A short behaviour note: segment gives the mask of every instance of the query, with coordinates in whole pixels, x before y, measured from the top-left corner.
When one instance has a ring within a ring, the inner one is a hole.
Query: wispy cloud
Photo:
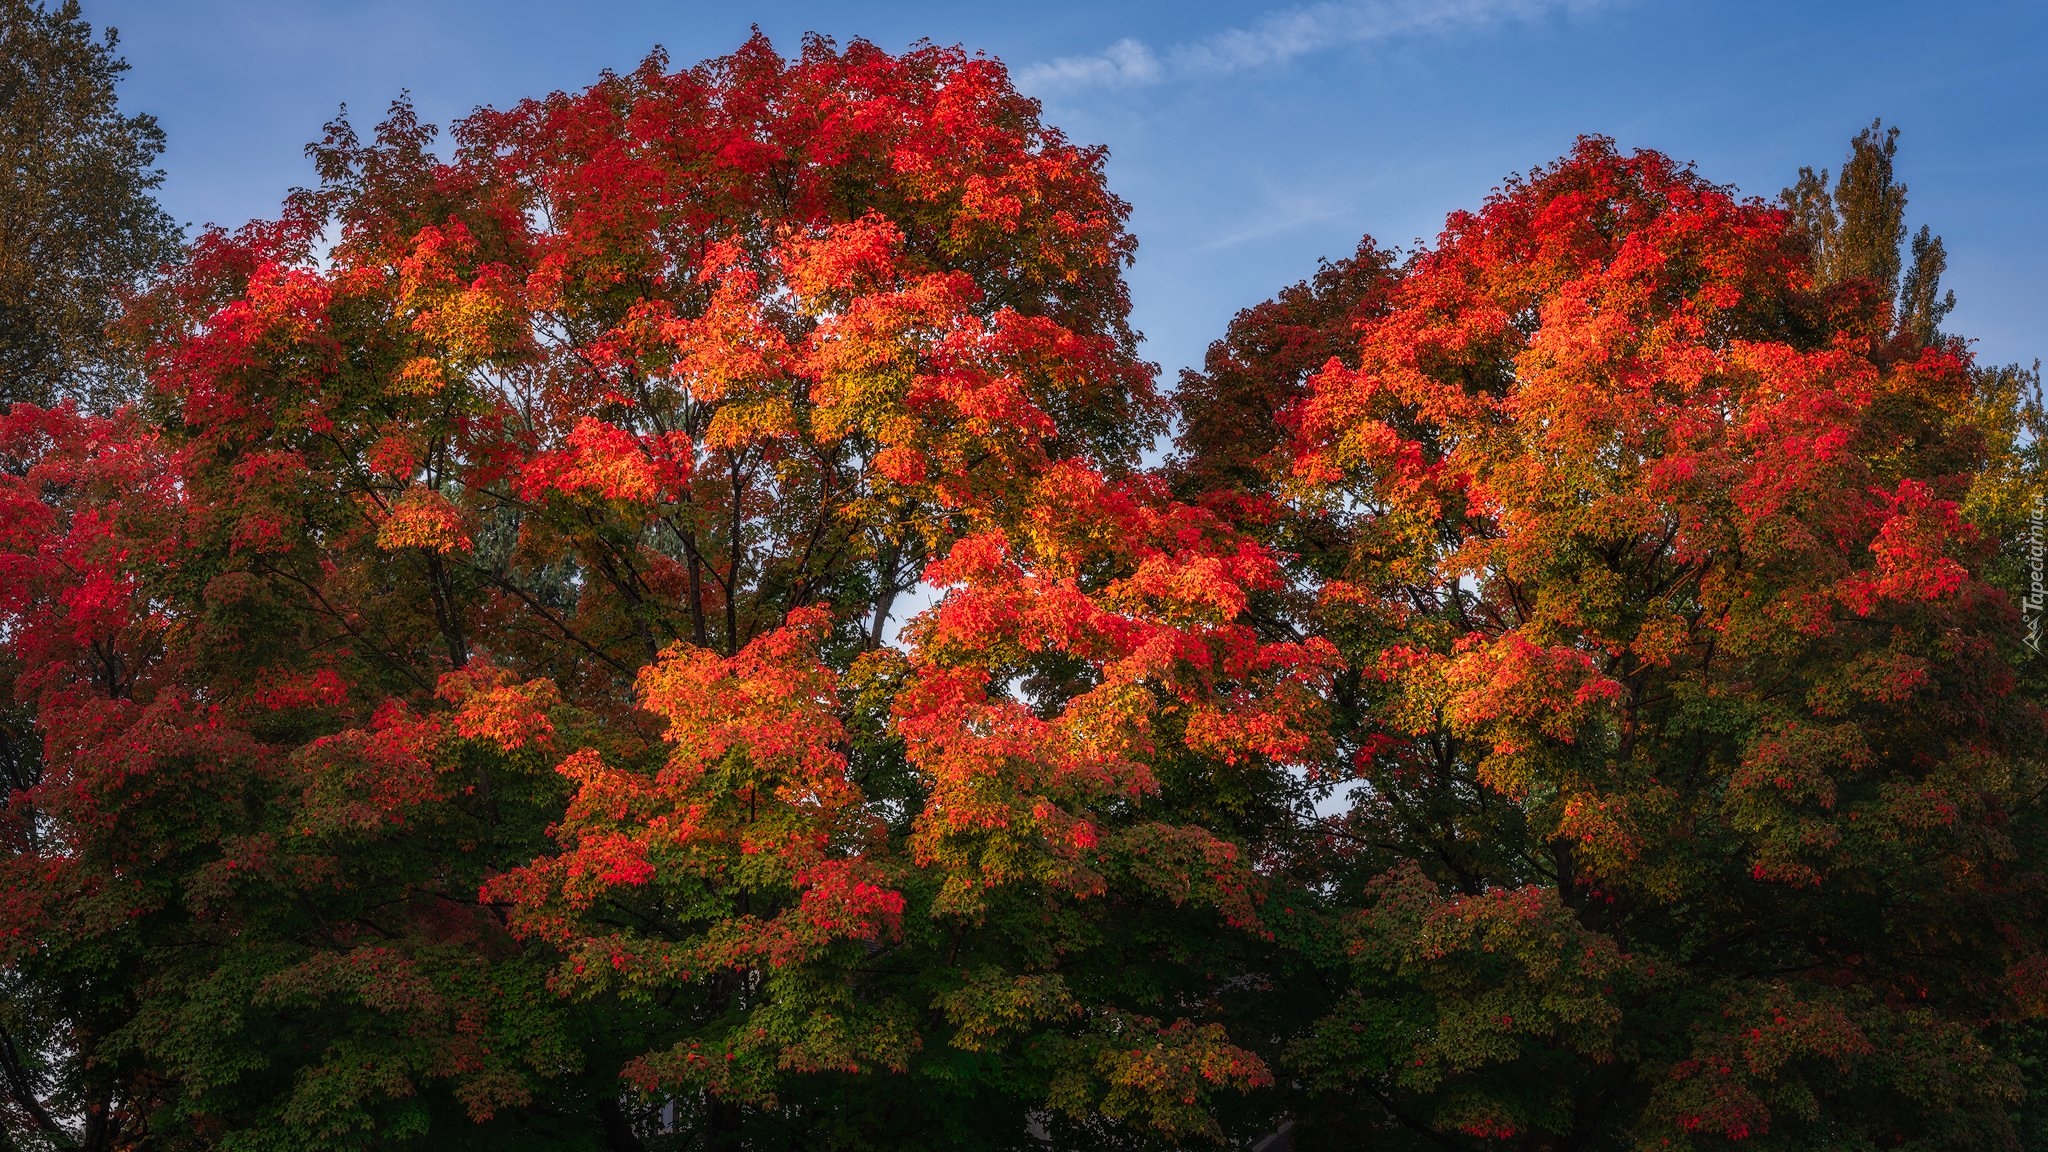
[[[1439,35],[1599,7],[1606,0],[1327,0],[1270,12],[1248,26],[1231,28],[1157,51],[1140,40],[1125,38],[1096,53],[1063,57],[1019,69],[1017,80],[1028,91],[1139,87],[1176,79],[1209,77],[1282,64],[1309,53],[1425,35]]]
[[[1140,40],[1125,38],[1096,54],[1062,57],[1049,62],[1028,66],[1020,72],[1019,79],[1028,86],[1087,87],[1126,87],[1153,83],[1161,78],[1160,62],[1149,47]]]

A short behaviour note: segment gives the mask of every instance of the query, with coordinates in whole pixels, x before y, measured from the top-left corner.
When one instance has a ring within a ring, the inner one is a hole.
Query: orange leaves
[[[1984,540],[1960,501],[1987,466],[1958,341],[1933,350],[1887,343],[1883,291],[1816,292],[1803,243],[1780,212],[1708,183],[1667,158],[1585,139],[1570,157],[1506,185],[1388,277],[1382,300],[1317,317],[1320,343],[1239,322],[1197,382],[1219,389],[1298,365],[1295,346],[1334,355],[1291,394],[1291,444],[1230,479],[1283,503],[1272,534],[1300,547],[1300,626],[1329,635],[1362,679],[1337,736],[1361,776],[1325,848],[1379,874],[1353,936],[1359,983],[1295,1050],[1334,1084],[1368,1083],[1440,1133],[1537,1143],[1575,1140],[1586,1129],[1561,1117],[1619,1080],[1662,1080],[1631,1138],[1681,1148],[1732,1139],[1903,1141],[2005,1121],[1983,1023],[2009,958],[2037,948],[2032,898],[2019,899],[2009,821],[2032,806],[2040,720],[1995,652],[2013,645]],[[1684,1034],[1691,1054],[1660,1063],[1647,1052]],[[1190,411],[1212,457],[1220,420]],[[1266,309],[1305,313],[1306,284]],[[1980,1069],[1983,1087],[1933,1068]]]
[[[704,253],[700,276],[710,288],[708,301],[697,315],[678,314],[667,301],[651,301],[641,306],[634,325],[651,327],[675,363],[676,370],[696,398],[706,402],[745,397],[762,386],[782,381],[790,351],[788,339],[771,310],[775,286],[752,266],[744,249],[735,241],[712,242]]]
[[[1195,459],[1143,467],[1161,412],[1119,275],[1133,248],[1097,151],[1068,145],[990,59],[812,40],[792,61],[758,38],[730,58],[672,74],[664,62],[464,123],[445,162],[403,111],[367,146],[341,124],[318,152],[324,181],[280,226],[208,237],[161,299],[150,408],[165,424],[19,409],[0,418],[0,670],[37,710],[45,776],[0,812],[0,942],[11,962],[98,932],[59,972],[147,974],[103,999],[206,1025],[254,1006],[305,1030],[304,1046],[175,1040],[106,1066],[168,1067],[165,1116],[206,1115],[217,1069],[343,1101],[318,1117],[369,1115],[437,1082],[475,1117],[518,1105],[530,1082],[500,1055],[494,1020],[550,1075],[579,1066],[683,1103],[713,1092],[746,1132],[870,1097],[836,1077],[922,1068],[961,1090],[872,1093],[916,1118],[926,1096],[1072,1114],[1176,1138],[1223,1135],[1221,1097],[1274,1083],[1248,1036],[1291,1054],[1286,1095],[1242,1114],[1361,1117],[1457,1139],[1579,1147],[1586,1118],[1633,1139],[1781,1135],[1806,1101],[1841,1125],[1928,1066],[1983,1071],[1981,987],[2041,1009],[2031,711],[1991,628],[2006,624],[1960,498],[1981,456],[1967,357],[1882,348],[1843,320],[1857,300],[1817,298],[1782,217],[1661,158],[1593,140],[1451,221],[1433,249],[1402,258],[1372,247],[1240,325],[1179,392]],[[591,1078],[577,1074],[547,1114],[589,1114]]]
[[[461,510],[439,490],[415,485],[401,492],[378,522],[376,540],[379,547],[388,550],[415,548],[438,554],[468,551],[473,545]]]
[[[835,714],[837,676],[817,658],[831,621],[824,609],[805,609],[731,658],[678,646],[640,674],[642,706],[666,720],[667,761],[655,771],[611,766],[594,749],[579,750],[557,768],[577,789],[557,836],[564,850],[492,881],[489,893],[514,904],[514,927],[566,943],[578,938],[572,916],[620,890],[652,886],[686,889],[706,876],[726,876],[778,913],[709,919],[682,952],[698,970],[745,966],[760,959],[778,967],[806,964],[840,941],[876,939],[897,933],[904,901],[858,853],[870,834],[841,747],[847,737]],[[456,722],[462,731],[491,732],[502,742],[525,738],[537,722],[534,704],[554,692],[547,682],[477,691],[469,681],[444,679],[443,694],[464,704]],[[656,979],[666,961],[638,974]],[[614,967],[633,978],[624,961]]]
[[[931,791],[910,841],[919,861],[947,873],[939,907],[978,916],[988,890],[1029,880],[1086,898],[1104,890],[1096,812],[1121,797],[1137,801],[1154,792],[1161,716],[1172,716],[1184,749],[1225,762],[1296,763],[1321,746],[1318,687],[1328,673],[1332,651],[1322,642],[1266,644],[1238,620],[1251,593],[1269,588],[1275,566],[1270,554],[1141,485],[1115,486],[1075,463],[1050,468],[1037,486],[1040,502],[1020,533],[988,532],[965,538],[927,568],[926,581],[953,589],[912,631],[914,680],[896,702],[895,725]],[[1077,660],[1088,671],[1042,714],[991,688],[1041,660]],[[1245,906],[1204,881],[1200,890],[1234,919],[1251,920]],[[1183,886],[1209,865],[1181,860]]]
[[[411,328],[451,361],[464,366],[521,349],[527,337],[520,324],[526,309],[507,280],[507,269],[499,265],[477,265],[477,246],[467,227],[458,220],[443,228],[425,227],[413,236],[411,250],[398,264],[397,304],[411,316]],[[430,375],[409,369],[405,378],[417,384],[431,379]]]
[[[365,462],[374,474],[403,482],[411,480],[419,467],[422,448],[413,437],[401,432],[387,432],[374,443],[366,455]]]
[[[1230,690],[1189,705],[1183,739],[1190,750],[1217,757],[1230,765],[1263,762],[1293,766],[1314,765],[1327,751],[1324,692],[1340,662],[1334,645],[1318,636],[1296,644],[1241,645],[1227,655],[1220,666]]]
[[[1292,415],[1301,441],[1293,471],[1309,484],[1336,484],[1353,470],[1363,470],[1390,494],[1414,500],[1432,494],[1440,465],[1431,459],[1422,444],[1385,419],[1388,410],[1401,405],[1432,406],[1438,392],[1449,391],[1419,378],[1410,368],[1384,375],[1371,368],[1350,369],[1335,365],[1314,379],[1314,387]],[[1467,408],[1473,402],[1459,402],[1456,408]]]
[[[785,789],[787,802],[837,808],[852,797],[841,788],[844,759],[835,746],[845,737],[833,710],[836,676],[816,658],[831,621],[828,611],[812,607],[791,613],[785,626],[763,636],[729,659],[679,646],[639,675],[639,692],[644,707],[667,720],[666,738],[674,748],[663,777],[685,784],[736,752],[745,758],[746,778]]]
[[[821,312],[837,310],[847,301],[884,286],[892,285],[900,274],[904,235],[894,223],[871,211],[856,220],[833,227],[816,236],[798,236],[782,247],[777,254],[790,290],[810,308]]]
[[[475,660],[462,670],[444,674],[438,681],[436,697],[457,706],[454,722],[456,732],[463,737],[487,742],[508,753],[531,745],[545,747],[552,743],[555,731],[549,712],[563,703],[554,682],[543,679],[520,683],[514,674]]]
[[[1553,751],[1576,744],[1589,732],[1599,732],[1625,694],[1622,684],[1602,674],[1592,656],[1571,646],[1537,644],[1519,630],[1492,639],[1476,631],[1456,638],[1448,654],[1404,644],[1381,650],[1369,674],[1390,687],[1382,715],[1390,730],[1417,737],[1439,729],[1473,741],[1487,752],[1479,775],[1492,788],[1514,798],[1522,798]]]
[[[588,416],[580,418],[566,438],[565,450],[539,454],[524,464],[516,488],[529,500],[551,492],[573,495],[592,495],[605,500],[642,504],[677,502],[686,492],[694,461],[691,439],[681,431],[638,435]]]
[[[520,1059],[552,1073],[615,1050],[620,1036],[665,1036],[626,1071],[649,1090],[705,1089],[763,1105],[802,1075],[905,1070],[939,1024],[930,999],[953,985],[933,941],[957,934],[964,964],[1029,973],[948,1008],[965,1046],[1039,1048],[1113,1017],[1144,1051],[1083,1050],[1072,1058],[1134,1123],[1204,1130],[1208,1093],[1265,1083],[1264,1069],[1207,1018],[1164,1025],[1116,1015],[1127,996],[1090,974],[1088,920],[1125,933],[1124,909],[1256,929],[1259,882],[1245,844],[1161,807],[1161,771],[1228,769],[1247,782],[1318,756],[1331,652],[1318,640],[1274,644],[1250,622],[1261,598],[1285,593],[1281,559],[1136,471],[1162,411],[1128,322],[1126,208],[1102,183],[1104,156],[1046,129],[997,63],[955,50],[810,43],[794,61],[757,38],[734,57],[673,74],[663,62],[463,123],[443,156],[404,106],[365,141],[339,121],[315,150],[323,186],[293,200],[286,223],[209,235],[152,304],[152,411],[166,414],[163,449],[138,423],[6,417],[0,433],[0,630],[22,695],[46,695],[51,777],[95,790],[45,809],[91,862],[3,911],[7,933],[101,885],[127,939],[193,942],[165,1013],[214,1021],[184,990],[211,980],[263,1013],[300,1018],[306,1045],[215,1045],[263,1051],[228,1078],[305,1087],[308,1122],[336,1132],[415,1104],[436,1117],[516,1108],[529,1083],[480,1041],[492,1022],[547,1031]],[[955,589],[898,656],[867,656],[932,560]]]
[[[854,436],[875,444],[873,466],[879,477],[916,490],[929,490],[950,507],[987,499],[1044,465],[1042,443],[1056,431],[1050,412],[1068,373],[1086,373],[1104,351],[1053,323],[1029,321],[1005,309],[986,316],[979,291],[966,274],[918,274],[914,267],[896,267],[889,282],[833,306],[829,297],[814,307],[832,308],[808,340],[802,364],[822,437],[835,441]]]
[[[894,444],[876,453],[873,463],[876,473],[893,484],[906,487],[916,486],[928,479],[930,474],[927,460],[923,453],[915,448],[901,444]]]
[[[1135,794],[1151,788],[1151,776],[1140,764],[1083,747],[1078,761],[1060,729],[1032,715],[1014,699],[988,696],[982,676],[966,670],[923,673],[898,700],[893,724],[905,741],[910,762],[928,783],[928,794],[908,844],[916,862],[942,877],[934,910],[973,918],[983,908],[987,890],[1031,881],[1083,897],[1102,893],[1103,879],[1088,863],[1094,846],[1092,832],[1062,804],[1080,807],[1108,792]]]
[[[1569,159],[1511,184],[1479,213],[1454,215],[1438,249],[1421,255],[1392,296],[1389,312],[1360,326],[1357,368],[1334,365],[1314,379],[1296,411],[1295,474],[1317,499],[1349,490],[1377,508],[1365,530],[1388,555],[1385,569],[1405,582],[1448,586],[1469,575],[1541,588],[1541,603],[1518,607],[1614,648],[1628,639],[1606,634],[1600,585],[1571,590],[1557,562],[1581,541],[1651,539],[1690,564],[1743,548],[1750,556],[1819,571],[1870,527],[1858,441],[1882,372],[1849,347],[1808,348],[1746,337],[1747,318],[1798,304],[1808,286],[1774,212],[1736,200],[1652,153],[1619,156],[1606,141],[1586,140]],[[1784,597],[1773,618],[1814,630],[1811,587]],[[1875,587],[1851,583],[1842,594],[1856,605],[1868,604]],[[1891,547],[1923,559],[1927,544],[1905,544],[1902,524]],[[1956,574],[1928,563],[1930,589]]]
[[[1487,735],[1498,752],[1509,755],[1526,747],[1536,735],[1571,744],[1579,728],[1597,714],[1598,705],[1618,700],[1624,691],[1618,683],[1599,674],[1590,655],[1572,648],[1541,646],[1516,631],[1488,643],[1478,636],[1466,636],[1441,671],[1448,694],[1444,713],[1455,731]]]
[[[329,278],[307,269],[266,262],[250,274],[245,298],[230,305],[211,318],[209,337],[191,351],[211,350],[222,356],[231,368],[248,364],[257,350],[295,352],[285,361],[300,372],[325,368],[336,350],[330,329],[329,312],[335,301],[335,283]]]

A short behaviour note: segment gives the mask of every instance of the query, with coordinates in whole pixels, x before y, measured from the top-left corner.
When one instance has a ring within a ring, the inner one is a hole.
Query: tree
[[[1309,379],[1333,360],[1347,364],[1356,358],[1355,326],[1385,311],[1387,288],[1398,279],[1398,256],[1366,237],[1352,256],[1322,264],[1313,278],[1285,289],[1274,299],[1239,312],[1224,338],[1209,346],[1201,370],[1183,369],[1174,398],[1182,426],[1169,475],[1178,491],[1190,497],[1261,488],[1281,462],[1275,458],[1288,442],[1281,416],[1302,399]]]
[[[1795,232],[1808,244],[1816,277],[1824,285],[1858,283],[1877,290],[1885,300],[1894,301],[1893,322],[1901,336],[1921,346],[1936,342],[1938,326],[1955,305],[1954,295],[1938,286],[1947,261],[1941,240],[1924,224],[1910,241],[1910,263],[1901,263],[1907,234],[1904,219],[1908,189],[1892,175],[1899,131],[1876,120],[1852,140],[1851,149],[1831,192],[1828,186],[1828,171],[1802,167],[1797,181],[1781,195],[1794,217]]]
[[[1973,370],[1959,342],[1894,341],[1886,295],[1836,291],[1794,216],[1733,196],[1653,152],[1624,155],[1597,138],[1461,214],[1350,322],[1345,347],[1297,390],[1288,447],[1235,499],[1283,498],[1329,542],[1292,565],[1294,589],[1268,626],[1334,641],[1346,667],[1329,710],[1347,804],[1287,847],[1297,904],[1314,916],[1268,964],[1291,995],[1244,1008],[1292,1082],[1303,1147],[1498,1142],[1526,1146],[2011,1146],[2034,1074],[2010,1038],[2040,1016],[2042,704],[2022,686],[2012,601],[1986,580],[1996,549],[1963,514],[1993,475],[2013,476],[2018,393]],[[1182,404],[1210,404],[1254,369],[1183,390]],[[1181,473],[1246,479],[1201,466],[1207,442],[1185,436]]]
[[[733,55],[676,71],[665,61],[456,124],[446,155],[402,102],[366,141],[343,119],[311,151],[321,179],[274,220],[205,236],[132,317],[149,341],[146,401],[109,412],[18,404],[0,421],[0,643],[34,738],[0,748],[14,777],[0,813],[0,1076],[11,1126],[48,1145],[256,1148],[1132,1148],[1252,1144],[1287,1123],[1300,1146],[2011,1146],[2041,1093],[2043,712],[2006,593],[2014,496],[2039,477],[2023,375],[1975,372],[1962,341],[1902,338],[1887,296],[1819,274],[1791,215],[1597,138],[1451,219],[1436,246],[1401,258],[1371,245],[1240,321],[1181,391],[1181,450],[1162,470],[1140,463],[1166,412],[1128,324],[1126,206],[992,60],[925,45],[899,55],[812,38],[789,60],[757,35]],[[937,597],[884,644],[901,598],[921,584]]]
[[[66,395],[103,407],[135,395],[138,366],[135,356],[107,333],[123,296],[176,256],[181,232],[153,199],[164,175],[153,167],[164,146],[163,132],[148,114],[125,115],[119,110],[115,86],[127,66],[118,54],[114,30],[96,41],[75,0],[49,10],[38,0],[6,0],[0,7],[0,404],[24,401],[46,405]]]
[[[1270,1074],[1222,1030],[1204,993],[1233,979],[1233,932],[1258,924],[1251,862],[1222,821],[1187,816],[1286,804],[1271,766],[1310,754],[1324,646],[1261,640],[1236,620],[1245,592],[1276,579],[1276,559],[1135,469],[1161,415],[1127,320],[1125,207],[1102,184],[1102,152],[1066,143],[992,61],[937,47],[891,54],[813,38],[789,61],[758,36],[732,56],[673,73],[658,54],[632,73],[462,122],[447,160],[402,103],[367,142],[339,120],[311,151],[323,179],[274,222],[207,236],[137,314],[152,335],[149,413],[16,406],[4,439],[5,637],[45,753],[34,781],[9,795],[1,958],[58,1022],[66,1085],[132,1138],[270,1148],[529,1143],[542,1147],[743,1146],[1026,1145],[1031,1124],[1146,1136],[1219,1131],[1230,1100]],[[878,645],[898,595],[921,580],[953,591],[897,651]]]

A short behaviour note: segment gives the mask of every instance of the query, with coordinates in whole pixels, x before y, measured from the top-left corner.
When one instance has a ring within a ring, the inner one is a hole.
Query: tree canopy
[[[1903,291],[1889,138],[1855,144],[1885,166],[1781,207],[1744,199],[1662,156],[1589,137],[1405,255],[1372,244],[1243,315],[1167,398],[1140,357],[1122,274],[1135,248],[1099,149],[1069,143],[985,56],[809,39],[788,59],[758,34],[732,55],[676,71],[661,54],[583,90],[473,114],[438,141],[401,101],[366,139],[342,118],[310,150],[321,179],[273,220],[204,235],[128,317],[148,349],[142,402],[106,411],[19,403],[0,419],[0,672],[18,706],[0,826],[0,1106],[16,1146],[115,1148],[1127,1148],[1249,1145],[1283,1130],[1296,1147],[2005,1148],[2038,1144],[2044,993],[2042,674],[2019,642],[2026,493],[2042,476],[2032,376],[1981,368],[1929,310],[1940,260]],[[1173,417],[1175,454],[1144,462]]]

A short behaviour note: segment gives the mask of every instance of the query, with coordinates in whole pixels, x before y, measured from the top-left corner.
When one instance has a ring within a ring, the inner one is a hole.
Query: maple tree
[[[2033,1127],[2041,946],[2042,684],[2020,644],[2007,558],[2026,547],[2012,501],[2041,478],[2024,426],[2040,427],[2027,373],[1975,371],[1962,343],[1892,319],[1893,284],[1825,274],[1787,213],[1712,185],[1655,153],[1624,154],[1594,138],[1554,165],[1513,181],[1402,264],[1352,260],[1240,317],[1192,390],[1176,472],[1206,503],[1262,509],[1259,534],[1293,544],[1290,587],[1257,614],[1270,634],[1327,636],[1344,657],[1331,702],[1341,793],[1284,854],[1315,921],[1269,962],[1294,991],[1246,1010],[1291,1080],[1302,1147],[1483,1141],[1523,1146],[2008,1146]],[[1291,436],[1266,443],[1249,469],[1203,434],[1207,415],[1249,401],[1280,411]],[[1292,350],[1329,348],[1330,360],[1311,371]]]
[[[1599,140],[1507,187],[1410,258],[1371,245],[1241,319],[1176,395],[1180,450],[1159,469],[1141,462],[1170,415],[1128,322],[1126,209],[1103,181],[1104,155],[1048,128],[990,58],[809,39],[792,60],[757,35],[733,55],[676,71],[665,61],[455,124],[446,154],[402,102],[366,141],[341,119],[310,150],[321,179],[273,220],[205,236],[127,321],[150,344],[147,397],[115,412],[18,405],[0,419],[0,675],[33,726],[4,729],[9,786],[0,819],[0,1074],[11,1128],[84,1147],[989,1148],[1247,1145],[1288,1124],[1296,1143],[2000,1145],[2025,1118],[2043,999],[2038,682],[2022,679],[2010,596],[2018,494],[2038,475],[2023,374],[1975,371],[1961,342],[1894,321],[1892,286],[1821,274],[1793,216]]]
[[[1232,840],[1161,797],[1308,755],[1325,646],[1262,640],[1236,620],[1246,591],[1277,580],[1276,556],[1178,505],[1134,464],[1164,415],[1127,323],[1125,207],[1102,184],[1102,156],[1045,128],[996,62],[934,47],[900,55],[813,38],[789,61],[758,36],[732,56],[676,72],[658,54],[632,73],[457,124],[448,158],[402,103],[366,142],[341,120],[310,151],[323,178],[276,221],[208,235],[131,320],[153,339],[148,402],[109,417],[17,406],[5,427],[9,670],[43,745],[8,804],[7,969],[50,1009],[37,1034],[98,1124],[88,1143],[194,1140],[243,1147],[380,1146],[406,1138],[631,1147],[689,1131],[717,1146],[771,1142],[830,1113],[848,1132],[1014,1146],[1033,1123],[1212,1132],[1211,1100],[1271,1079],[1189,991],[1228,972],[1153,955],[1164,943],[1256,921],[1251,863]],[[922,580],[953,591],[898,650],[882,646],[897,599]],[[866,1092],[875,1070],[912,1074],[915,1090]]]

